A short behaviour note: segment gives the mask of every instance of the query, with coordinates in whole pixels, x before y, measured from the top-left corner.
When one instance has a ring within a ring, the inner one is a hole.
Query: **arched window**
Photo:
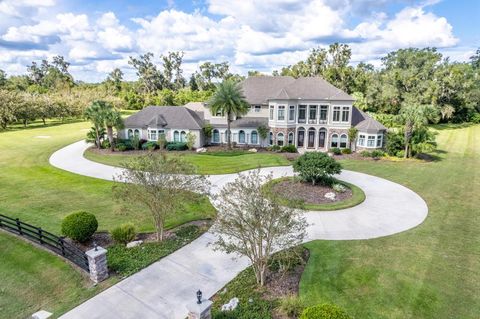
[[[273,134],[271,131],[269,134],[269,145],[273,145]]]
[[[326,134],[326,130],[325,128],[321,128],[319,131],[319,138],[318,147],[320,148],[324,148],[325,146]]]
[[[331,146],[332,148],[337,147],[338,147],[339,141],[338,141],[339,139],[338,134],[333,134],[331,137]]]
[[[251,134],[251,144],[258,144],[258,135],[257,131],[252,131]]]
[[[291,131],[288,135],[288,143],[289,145],[293,145],[294,143],[294,133],[292,132]]]
[[[277,136],[277,145],[279,146],[283,146],[284,144],[284,134],[282,133],[278,133]]]
[[[182,142],[186,142],[186,133],[185,131],[181,131],[180,137],[180,141]]]
[[[180,136],[178,131],[174,131],[174,142],[179,142],[180,140]]]
[[[305,131],[305,129],[304,128],[300,128],[298,129],[297,138],[297,147],[304,147]]]
[[[214,129],[212,135],[212,142],[215,143],[220,143],[220,134],[218,130],[216,129]]]
[[[340,148],[346,148],[347,146],[347,136],[346,134],[342,134],[340,137]]]
[[[316,130],[313,128],[309,128],[308,133],[308,145],[307,143],[308,148],[314,148],[315,146],[315,140]]]
[[[128,134],[127,132],[128,139],[132,139],[133,137],[133,130],[132,129],[128,129]]]
[[[137,129],[135,129],[134,132],[134,137],[140,138],[140,131]]]
[[[238,142],[240,144],[245,144],[245,132],[242,130],[239,131]]]

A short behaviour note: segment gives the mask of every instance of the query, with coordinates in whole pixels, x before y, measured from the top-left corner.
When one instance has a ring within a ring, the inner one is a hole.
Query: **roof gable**
[[[187,108],[180,106],[149,106],[128,117],[125,121],[125,127],[138,128],[145,128],[149,127],[154,128],[167,128],[190,129],[202,129],[203,125],[203,116],[200,114]]]

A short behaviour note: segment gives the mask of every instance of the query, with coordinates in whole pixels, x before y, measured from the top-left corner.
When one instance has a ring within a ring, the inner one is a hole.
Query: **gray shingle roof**
[[[364,112],[360,110],[353,106],[352,111],[352,126],[356,127],[360,132],[371,133],[375,133],[386,130],[386,127],[374,119]]]
[[[250,104],[266,104],[269,99],[288,99],[333,100],[340,100],[351,101],[355,100],[351,96],[319,77],[303,77],[296,79],[289,76],[256,76],[248,78],[242,82],[242,86],[245,97]]]
[[[256,128],[262,125],[264,126],[268,126],[268,118],[262,117],[243,117],[236,120],[231,123],[231,128]],[[225,124],[216,124],[213,126],[218,127],[225,127],[226,129],[227,125]]]
[[[181,106],[149,106],[145,108],[125,119],[125,127],[130,128],[145,128],[150,127],[157,128],[202,129],[203,125],[203,113],[199,113]]]

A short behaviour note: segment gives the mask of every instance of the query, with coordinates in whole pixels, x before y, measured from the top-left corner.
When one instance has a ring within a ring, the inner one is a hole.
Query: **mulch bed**
[[[319,185],[314,186],[310,183],[307,183],[291,179],[278,182],[280,183],[273,184],[272,191],[278,194],[282,197],[292,200],[299,200],[307,204],[321,204],[342,201],[352,197],[352,191],[349,187],[344,193],[334,191],[331,187]],[[324,197],[325,193],[333,192],[337,195],[334,200],[329,199]]]

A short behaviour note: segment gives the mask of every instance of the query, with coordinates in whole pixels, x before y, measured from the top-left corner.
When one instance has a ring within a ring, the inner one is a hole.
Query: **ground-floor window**
[[[305,130],[302,128],[301,127],[298,131],[297,136],[297,147],[303,147],[304,145],[305,134]]]
[[[271,131],[269,134],[269,145],[273,145],[273,134]]]
[[[186,142],[186,132],[184,131],[183,130],[180,134],[180,141],[182,142]]]
[[[342,134],[340,137],[340,148],[346,148],[347,146],[347,136],[346,134]]]
[[[318,147],[320,148],[324,148],[325,146],[326,133],[326,129],[323,129],[323,128],[319,130],[319,138]]]
[[[361,134],[359,134],[358,143],[357,141],[358,146],[365,146],[365,135]]]
[[[133,137],[133,130],[132,129],[128,129],[127,133],[128,139],[132,139]]]
[[[283,146],[284,144],[284,134],[282,133],[278,133],[277,136],[277,145],[279,146]]]
[[[331,137],[331,146],[332,148],[340,146],[339,145],[339,138],[338,134],[333,134]]]
[[[220,134],[218,130],[216,129],[214,129],[212,135],[212,142],[215,143],[220,143]]]
[[[292,132],[291,131],[288,135],[288,143],[289,145],[293,145],[294,143],[294,133]]]
[[[375,136],[373,135],[369,135],[367,139],[367,147],[375,147]]]
[[[245,132],[242,130],[239,131],[238,139],[238,143],[241,144],[245,144]]]
[[[153,141],[157,141],[158,139],[157,134],[157,130],[148,130],[148,140]]]
[[[174,142],[179,142],[180,140],[180,133],[178,131],[174,131]]]
[[[363,133],[362,135],[362,133],[358,135],[357,146],[371,148],[381,148],[383,145],[383,134],[378,134],[372,135]]]
[[[378,147],[382,147],[383,143],[383,135],[377,135],[377,142],[376,146]]]
[[[251,144],[257,144],[258,142],[258,133],[256,131],[252,131],[251,134]]]
[[[137,129],[135,129],[134,132],[134,137],[139,138],[140,138],[140,131]]]

